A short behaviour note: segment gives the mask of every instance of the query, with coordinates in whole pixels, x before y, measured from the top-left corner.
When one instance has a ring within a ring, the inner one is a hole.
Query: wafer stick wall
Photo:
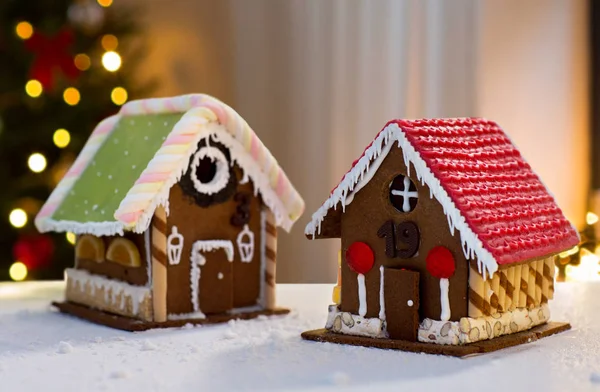
[[[484,280],[478,270],[476,262],[470,262],[468,315],[472,318],[495,315],[495,314],[520,308],[526,308],[531,309],[537,307],[553,298],[554,284],[554,256],[545,259],[537,260],[498,270],[493,277]]]

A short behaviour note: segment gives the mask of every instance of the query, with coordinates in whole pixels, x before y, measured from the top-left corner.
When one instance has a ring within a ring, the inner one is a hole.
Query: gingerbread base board
[[[462,357],[487,353],[510,347],[535,341],[570,329],[571,324],[563,322],[550,322],[525,331],[508,335],[501,336],[493,339],[462,345],[441,345],[429,343],[405,341],[399,340],[370,338],[366,337],[346,335],[331,332],[325,329],[321,329],[303,332],[301,335],[303,339],[320,342],[326,342],[359,346],[398,350],[421,353],[444,355],[458,357]]]
[[[71,302],[66,301],[64,302],[52,302],[52,305],[57,308],[60,312],[67,314],[96,323],[118,329],[132,332],[136,332],[160,328],[173,328],[182,327],[188,324],[197,325],[204,325],[224,323],[230,320],[246,320],[255,318],[262,315],[268,316],[277,315],[283,315],[289,313],[289,309],[280,308],[269,310],[261,310],[228,314],[230,313],[210,315],[203,319],[192,319],[170,320],[163,322],[148,322],[117,315],[92,308]]]

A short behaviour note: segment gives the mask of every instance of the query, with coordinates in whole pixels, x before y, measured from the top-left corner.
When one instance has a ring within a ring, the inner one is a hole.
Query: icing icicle
[[[443,278],[440,281],[440,296],[441,310],[440,321],[448,321],[451,316],[451,312],[449,300],[449,279]]]
[[[365,283],[365,276],[362,274],[358,274],[357,278],[358,282],[359,307],[359,314],[362,318],[366,315],[367,311],[366,288]]]
[[[380,265],[380,293],[379,291],[380,297],[379,295],[380,307],[379,317],[382,321],[386,319],[385,306],[384,285],[384,267]]]

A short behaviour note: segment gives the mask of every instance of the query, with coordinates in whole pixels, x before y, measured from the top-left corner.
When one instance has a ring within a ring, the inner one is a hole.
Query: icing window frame
[[[407,175],[403,173],[396,173],[389,181],[387,188],[387,199],[389,204],[396,213],[409,214],[415,211],[419,204],[420,195],[416,183]],[[399,178],[401,178],[402,186],[402,190],[393,187]]]
[[[190,178],[196,190],[197,191],[202,194],[211,195],[218,193],[226,187],[230,179],[230,171],[228,159],[222,151],[216,147],[208,145],[206,146],[202,146],[193,156],[190,166]],[[210,181],[206,182],[202,182],[199,178],[198,174],[198,170],[203,162],[206,162],[207,157],[215,167],[215,172]]]

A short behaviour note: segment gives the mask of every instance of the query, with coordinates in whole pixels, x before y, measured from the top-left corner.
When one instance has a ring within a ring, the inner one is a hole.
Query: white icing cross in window
[[[418,192],[414,191],[409,191],[411,182],[409,178],[405,175],[403,183],[403,190],[396,190],[394,189],[390,192],[395,196],[399,196],[403,197],[403,204],[402,208],[404,212],[408,212],[411,210],[410,205],[410,198],[418,198]]]

